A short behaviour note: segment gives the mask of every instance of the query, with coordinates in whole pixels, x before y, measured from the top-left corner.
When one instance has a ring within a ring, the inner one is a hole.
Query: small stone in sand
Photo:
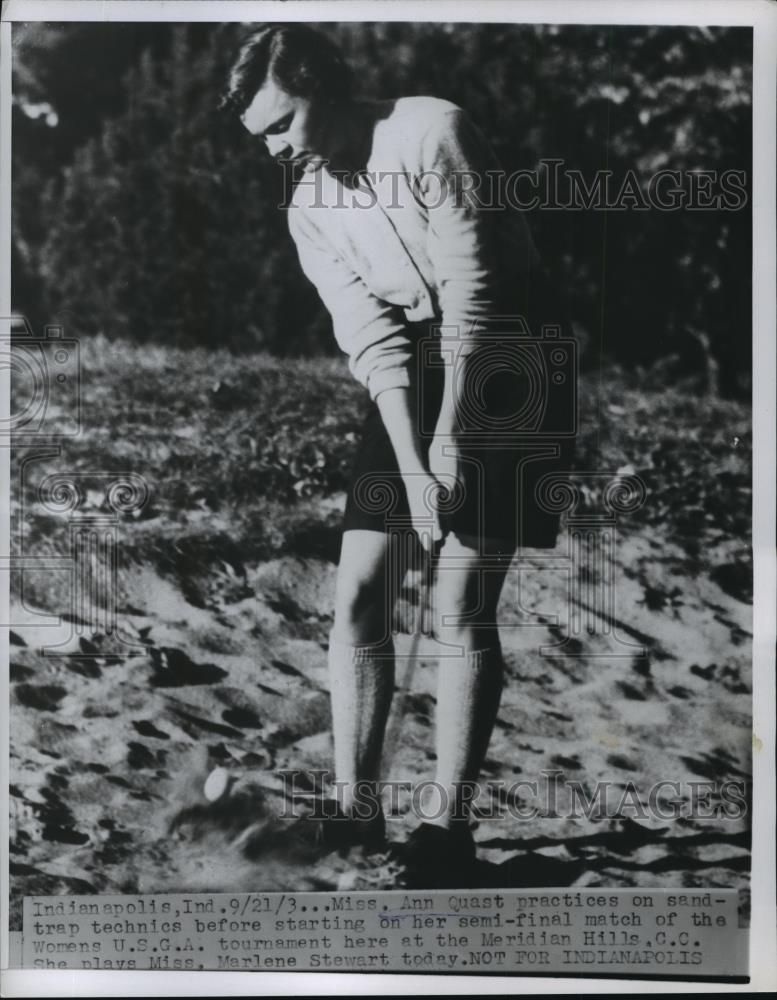
[[[209,774],[204,786],[204,793],[207,800],[213,802],[221,798],[227,790],[229,782],[229,775],[227,770],[221,767],[217,767]]]

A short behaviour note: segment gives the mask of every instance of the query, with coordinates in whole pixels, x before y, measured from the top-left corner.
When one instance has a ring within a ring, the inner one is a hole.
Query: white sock
[[[393,695],[394,681],[394,646],[391,638],[377,645],[348,645],[330,637],[328,660],[329,665],[334,745],[335,776],[338,783],[338,799],[346,813],[354,806],[354,786],[359,783],[360,798],[369,797],[370,791],[365,783],[378,781],[384,734]]]
[[[467,800],[466,784],[474,785],[478,778],[498,712],[503,682],[503,664],[501,647],[498,643],[488,648],[472,651],[458,656],[440,657],[438,664],[436,719],[437,784],[443,790],[437,792],[438,803],[425,809],[425,821],[448,827],[453,819],[466,819],[466,810],[461,807]]]

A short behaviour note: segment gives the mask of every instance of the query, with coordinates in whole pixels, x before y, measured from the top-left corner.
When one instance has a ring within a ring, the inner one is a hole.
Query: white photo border
[[[775,645],[777,609],[777,566],[775,562],[775,471],[777,467],[775,387],[776,255],[775,152],[775,81],[777,77],[777,7],[768,0],[675,0],[578,0],[426,0],[423,7],[413,0],[300,0],[293,3],[270,0],[142,0],[4,0],[0,30],[0,317],[10,317],[11,107],[11,30],[13,21],[155,21],[188,22],[284,20],[317,21],[438,21],[646,25],[650,24],[752,26],[754,31],[753,70],[753,515],[754,596],[753,615],[753,757],[751,981],[745,985],[626,979],[630,993],[672,992],[685,993],[765,991],[777,987],[777,932],[775,911]],[[0,926],[0,966],[4,996],[301,995],[516,993],[581,994],[622,992],[623,979],[385,975],[289,973],[137,972],[45,972],[8,969],[8,899],[9,875],[8,824],[4,821],[0,855],[1,919]],[[0,789],[4,816],[8,817],[9,719],[7,678],[0,699]],[[0,566],[9,546],[10,449],[0,448]],[[0,420],[10,421],[10,370],[0,366]],[[0,573],[0,609],[8,613],[10,572]],[[7,666],[9,653],[7,629],[0,629],[0,659]]]

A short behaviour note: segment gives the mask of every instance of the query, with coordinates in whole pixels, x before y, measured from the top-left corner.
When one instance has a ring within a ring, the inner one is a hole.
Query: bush
[[[26,312],[37,299],[47,320],[64,323],[71,334],[104,334],[183,345],[193,343],[294,354],[334,351],[328,319],[301,273],[279,204],[283,199],[279,175],[253,138],[216,120],[214,104],[245,27],[234,25],[156,25],[153,35],[139,31],[133,50],[125,25],[88,26],[72,24],[37,45],[18,44],[14,152],[15,309]],[[466,108],[492,141],[506,169],[537,168],[541,160],[558,159],[588,179],[606,168],[620,181],[631,169],[644,186],[654,171],[741,170],[749,176],[751,31],[739,28],[355,23],[321,26],[341,42],[365,94],[381,97],[423,92],[449,98]],[[528,213],[530,225],[570,302],[571,314],[595,346],[588,363],[598,364],[604,354],[630,367],[677,353],[682,371],[698,370],[709,361],[700,345],[709,343],[727,391],[745,387],[750,368],[750,205],[739,211],[550,211],[539,208]],[[99,89],[86,101],[78,87],[79,74],[95,74],[93,58],[99,44],[129,69],[103,100]],[[31,122],[19,110],[26,94],[66,103],[55,129]],[[73,145],[52,158],[53,135],[64,132]],[[66,85],[62,81],[65,67],[77,76]]]

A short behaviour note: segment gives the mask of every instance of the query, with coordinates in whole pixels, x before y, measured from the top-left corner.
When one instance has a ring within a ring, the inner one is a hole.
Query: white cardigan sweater
[[[446,327],[445,335],[466,338],[487,329],[489,318],[509,312],[527,313],[532,280],[540,261],[522,214],[512,208],[489,205],[487,190],[472,190],[487,179],[485,171],[499,171],[499,165],[487,141],[459,107],[447,101],[425,96],[395,100],[387,116],[375,122],[366,182],[349,189],[325,168],[303,176],[295,188],[288,210],[288,222],[304,272],[315,285],[332,318],[336,341],[349,358],[349,369],[374,398],[387,388],[410,386],[410,365],[415,347],[412,324],[433,319]]]

